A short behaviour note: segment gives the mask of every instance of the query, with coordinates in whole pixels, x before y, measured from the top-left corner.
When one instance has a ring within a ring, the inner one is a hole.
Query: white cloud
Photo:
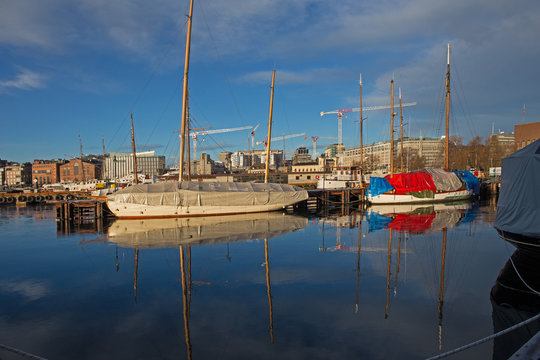
[[[30,70],[21,68],[13,80],[0,81],[0,91],[5,90],[11,89],[28,90],[37,88],[41,88],[45,87],[46,76]]]
[[[335,81],[341,79],[348,79],[350,75],[350,72],[344,69],[332,68],[314,68],[300,71],[276,70],[276,82],[283,84],[304,84],[319,83],[331,81]],[[272,76],[272,71],[256,71],[243,75],[237,80],[241,82],[261,84],[259,83],[270,84]]]

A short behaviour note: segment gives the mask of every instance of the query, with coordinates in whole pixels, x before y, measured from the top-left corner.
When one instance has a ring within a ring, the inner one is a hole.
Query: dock
[[[58,231],[65,233],[69,233],[73,231],[89,230],[92,232],[102,232],[104,228],[104,224],[114,217],[113,215],[107,207],[105,200],[97,199],[89,199],[85,200],[67,200],[56,203],[56,218]]]

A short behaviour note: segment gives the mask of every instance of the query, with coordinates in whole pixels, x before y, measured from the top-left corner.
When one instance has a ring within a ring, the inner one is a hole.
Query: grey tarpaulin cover
[[[108,196],[109,200],[126,203],[131,203],[155,206],[165,205],[178,206],[234,206],[267,205],[282,203],[284,199],[292,199],[298,202],[308,198],[307,191],[295,186],[271,183],[267,184],[251,183],[184,181],[180,183],[174,181],[154,184],[139,184],[128,187]]]
[[[501,186],[495,223],[495,227],[500,230],[532,237],[540,237],[540,140],[538,140],[502,160],[502,167]]]
[[[455,173],[447,171],[443,169],[437,169],[430,168],[423,170],[428,173],[432,176],[435,186],[438,191],[455,191],[461,188],[463,184],[459,178]]]
[[[220,216],[168,219],[117,220],[108,228],[108,240],[120,246],[141,248],[152,247],[177,247],[181,245],[207,245],[217,243],[226,243],[259,239],[268,239],[307,227],[308,219],[303,217],[272,212],[266,213]]]

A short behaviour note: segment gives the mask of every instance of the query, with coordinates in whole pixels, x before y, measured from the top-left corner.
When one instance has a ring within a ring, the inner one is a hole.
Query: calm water
[[[495,216],[494,207],[460,206],[441,209],[417,209],[415,216],[402,214],[388,216],[388,209],[345,216],[301,217],[273,213],[247,217],[231,217],[208,220],[115,221],[106,233],[74,232],[67,234],[57,231],[54,207],[18,208],[2,206],[0,212],[0,343],[50,359],[274,359],[421,359],[446,351],[492,334],[500,325],[497,307],[491,302],[490,293],[515,247],[499,238],[492,226]],[[456,355],[452,359],[496,359],[504,350],[493,351],[492,341]],[[0,349],[0,359],[22,359],[17,355]],[[494,344],[503,350],[509,340]]]

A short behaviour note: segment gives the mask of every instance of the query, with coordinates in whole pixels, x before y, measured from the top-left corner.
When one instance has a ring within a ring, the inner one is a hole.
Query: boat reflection
[[[532,242],[527,244],[523,242],[517,245],[517,249],[510,257],[499,274],[490,294],[493,312],[492,317],[494,333],[501,331],[537,315],[540,311],[540,297],[538,291],[540,287],[540,274],[537,269],[540,261],[540,246]],[[540,330],[540,325],[539,321],[533,321],[506,334],[495,338],[493,348],[493,359],[496,360],[508,358]]]
[[[189,218],[130,220],[117,220],[109,226],[107,236],[108,240],[122,247],[144,248],[177,247],[183,245],[206,245],[218,243],[227,243],[257,239],[271,238],[305,228],[308,222],[307,218],[274,212],[270,213],[218,216]]]
[[[470,223],[476,219],[475,203],[467,202],[462,203],[422,205],[377,205],[371,206],[368,210],[367,217],[370,231],[385,229],[389,229],[410,234],[418,234],[435,233],[452,227],[461,223]]]
[[[286,234],[306,227],[308,223],[308,218],[273,212],[269,213],[191,218],[128,220],[117,220],[109,227],[107,237],[109,241],[121,247],[135,248],[134,272],[133,276],[134,302],[137,303],[137,292],[139,248],[179,248],[181,276],[182,308],[187,359],[192,359],[192,348],[190,330],[191,300],[192,291],[191,246],[215,244],[264,239],[264,262],[266,273],[266,280],[269,314],[269,321],[270,343],[274,344],[273,310],[270,277],[270,260],[268,239]],[[227,249],[227,258],[230,258]]]
[[[392,256],[392,232],[398,232],[399,236],[398,245],[398,254],[394,285],[394,296],[397,288],[397,279],[399,271],[402,238],[402,234],[405,235],[405,246],[409,235],[421,235],[441,233],[442,237],[441,247],[439,289],[437,302],[438,324],[438,342],[439,350],[442,350],[443,342],[443,311],[445,287],[445,267],[448,229],[460,224],[471,223],[476,219],[476,203],[462,202],[461,203],[421,205],[408,204],[398,205],[373,205],[368,209],[367,216],[370,231],[388,229],[388,259],[386,285],[386,296],[385,319],[389,317],[390,297],[390,283]]]

